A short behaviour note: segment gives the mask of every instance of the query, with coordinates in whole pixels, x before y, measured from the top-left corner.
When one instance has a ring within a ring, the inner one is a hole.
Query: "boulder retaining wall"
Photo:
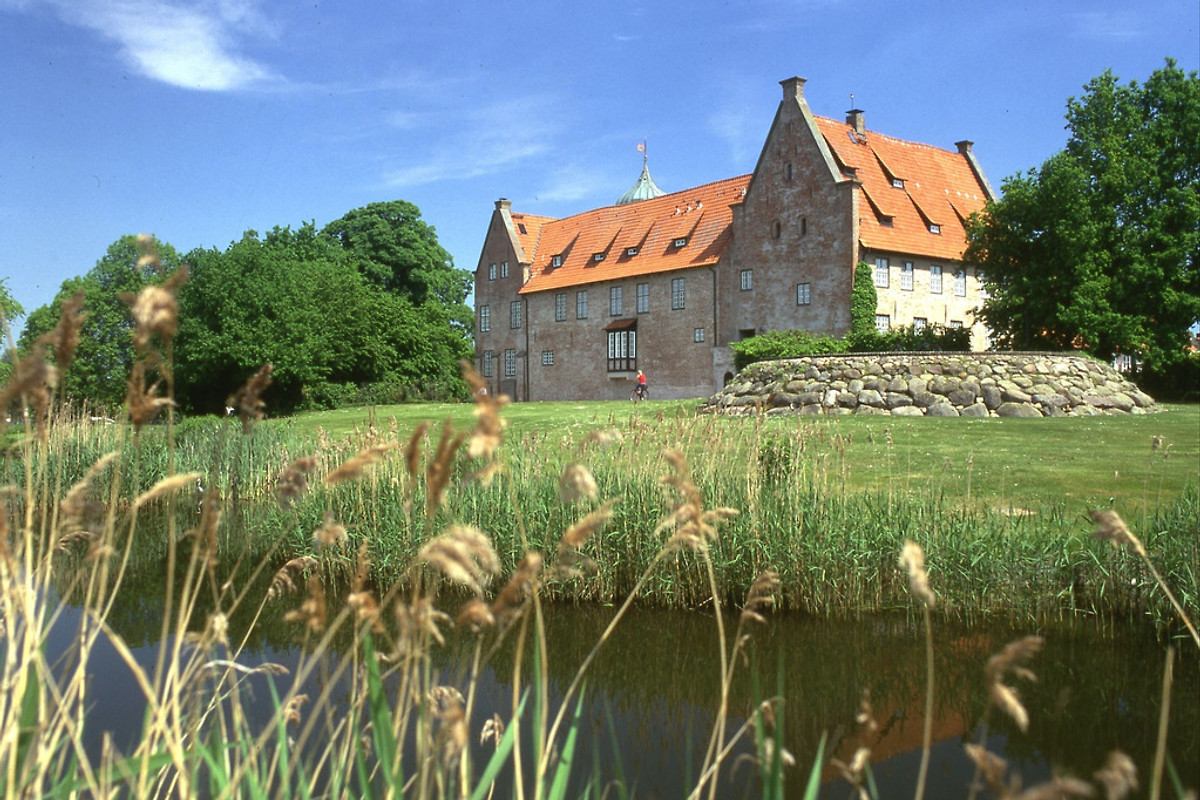
[[[718,393],[700,404],[699,413],[750,414],[873,414],[899,416],[1036,417],[1087,416],[1103,414],[1141,414],[1157,410],[1153,399],[1111,366],[1085,355],[1038,353],[964,353],[916,352],[908,353],[865,353],[813,356],[752,363]]]

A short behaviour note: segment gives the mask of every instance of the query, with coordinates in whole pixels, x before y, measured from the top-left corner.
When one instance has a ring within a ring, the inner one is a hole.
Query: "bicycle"
[[[647,386],[640,384],[635,386],[631,393],[630,398],[631,402],[638,402],[642,400],[649,400],[649,392]]]

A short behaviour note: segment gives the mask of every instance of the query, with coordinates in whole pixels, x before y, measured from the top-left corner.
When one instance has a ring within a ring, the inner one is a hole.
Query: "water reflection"
[[[1133,758],[1146,786],[1157,736],[1164,646],[1142,632],[1075,622],[1033,630],[1002,624],[966,627],[935,620],[935,738],[928,796],[964,796],[973,771],[961,745],[976,738],[986,703],[983,670],[987,657],[1013,638],[1032,632],[1046,636],[1045,648],[1030,665],[1039,681],[1019,685],[1032,722],[1026,735],[993,714],[988,747],[1012,763],[1026,785],[1048,778],[1054,770],[1089,777],[1112,749],[1122,749]],[[746,664],[740,665],[731,698],[732,732],[743,722],[760,694],[773,694],[779,685],[786,700],[783,718],[785,744],[799,762],[788,778],[789,796],[800,796],[821,736],[828,734],[828,753],[848,762],[859,745],[869,746],[881,797],[909,797],[915,784],[924,712],[924,643],[917,623],[901,616],[828,621],[778,615],[754,629]],[[684,797],[703,758],[720,694],[716,627],[711,614],[633,608],[590,669],[579,751],[584,768],[613,780],[621,770],[640,798]],[[117,746],[127,752],[139,731],[138,689],[117,654],[107,644],[93,652],[89,669],[94,678],[86,744],[98,753],[102,731],[110,731]],[[561,696],[578,667],[615,612],[613,608],[560,606],[545,609],[551,700]],[[1200,671],[1195,653],[1185,647],[1176,663],[1169,752],[1186,786],[1200,786]],[[477,764],[489,753],[477,743],[479,726],[496,710],[505,718],[512,705],[515,647],[511,640],[496,653],[481,678],[471,737]],[[109,621],[144,665],[152,665],[161,612],[147,596],[123,592]],[[277,618],[286,608],[268,608],[240,660],[251,666],[267,661],[295,665],[297,628]],[[442,683],[465,684],[474,639],[454,634],[434,658]],[[748,739],[727,762],[721,797],[755,796],[755,769],[737,758],[753,751]],[[868,689],[879,730],[864,739],[855,721],[864,689]],[[270,700],[264,676],[248,679],[259,719],[265,722]],[[67,613],[53,632],[47,648],[60,651],[70,646],[73,617]],[[843,798],[850,790],[828,766],[822,796]],[[316,698],[329,673],[313,677],[305,691]],[[531,678],[532,650],[522,659],[523,682]],[[248,619],[231,619],[231,639]]]

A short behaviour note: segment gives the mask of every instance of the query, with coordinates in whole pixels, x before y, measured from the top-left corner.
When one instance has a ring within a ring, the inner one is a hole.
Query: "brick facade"
[[[856,263],[887,259],[878,288],[880,325],[959,324],[973,328],[973,346],[984,347],[986,333],[972,315],[982,300],[975,267],[961,264],[964,219],[994,195],[965,141],[953,152],[896,140],[866,130],[861,111],[849,111],[845,123],[813,116],[803,96],[803,78],[783,80],[783,96],[753,173],[664,196],[590,211],[562,220],[513,213],[508,200],[497,201],[475,274],[476,365],[493,390],[519,400],[621,399],[629,395],[638,368],[647,372],[655,399],[709,396],[733,376],[731,342],[767,330],[801,329],[841,336],[850,329],[850,293]]]

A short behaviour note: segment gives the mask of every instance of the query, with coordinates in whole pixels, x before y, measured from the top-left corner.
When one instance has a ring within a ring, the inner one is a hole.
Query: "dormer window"
[[[904,181],[899,178],[892,178],[891,185],[895,188],[904,189]]]
[[[894,218],[888,215],[884,215],[879,217],[879,222],[880,226],[885,227],[893,227],[894,223]]]
[[[605,260],[606,256],[605,252],[598,252],[593,254],[593,262],[601,262]]]
[[[551,261],[550,265],[552,268],[561,267],[563,262],[563,258],[561,254],[556,254],[551,257]]]
[[[687,237],[678,237],[674,239],[673,244],[675,248],[682,248],[686,246],[688,241]]]
[[[639,250],[638,247],[627,247],[624,254],[628,257],[632,257],[638,255]]]
[[[929,232],[932,234],[940,235],[941,231],[940,225],[935,223],[929,223]]]

